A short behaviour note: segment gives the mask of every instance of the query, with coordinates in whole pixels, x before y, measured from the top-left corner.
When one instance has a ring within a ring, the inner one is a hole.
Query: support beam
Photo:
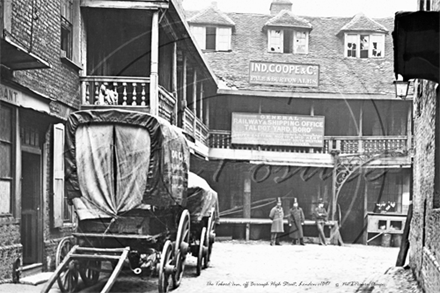
[[[210,122],[209,121],[209,116],[210,118],[209,113],[210,109],[209,108],[210,102],[209,104],[209,99],[205,99],[205,124],[208,128],[209,129]]]
[[[168,9],[169,5],[166,1],[160,2],[135,1],[129,1],[107,0],[80,0],[80,7],[97,8],[130,9],[156,10],[161,9]]]
[[[205,121],[203,119],[203,97],[204,95],[203,82],[200,82],[200,86],[199,101],[199,117],[201,122]]]
[[[193,82],[192,89],[193,87],[192,96],[193,103],[192,107],[192,111],[194,115],[193,130],[193,134],[194,138],[196,137],[197,119],[197,71],[194,67],[193,78]]]
[[[173,108],[174,115],[173,124],[176,125],[178,124],[178,96],[178,89],[177,91],[178,84],[177,80],[178,76],[177,71],[177,42],[173,42],[172,66],[172,93],[175,99],[174,110]]]
[[[187,104],[187,57],[183,56],[182,77],[182,81],[181,86],[182,96],[180,100],[179,101],[179,123],[178,121],[180,127],[184,128],[185,120],[185,111]]]
[[[244,189],[243,190],[243,218],[247,218],[247,219],[251,218],[251,175],[249,171],[244,171],[243,174]],[[246,225],[245,237],[246,241],[249,241],[250,231],[250,225],[248,222]]]
[[[151,60],[150,83],[150,113],[153,115],[159,115],[159,107],[158,84],[158,64],[159,42],[159,12],[155,11],[152,18],[151,41]]]

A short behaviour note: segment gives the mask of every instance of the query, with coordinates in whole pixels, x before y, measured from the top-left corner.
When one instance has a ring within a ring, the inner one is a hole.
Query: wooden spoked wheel
[[[78,264],[76,260],[71,260],[63,267],[57,280],[58,285],[60,290],[64,293],[70,293],[76,291],[78,284],[79,275],[78,268]],[[56,265],[57,267],[61,264],[63,260],[72,248],[73,246],[73,237],[64,237],[58,245],[56,253]]]
[[[207,231],[206,227],[203,227],[201,232],[199,244],[198,249],[197,263],[196,270],[196,274],[198,277],[201,273],[202,267],[206,261],[207,253],[207,239],[206,234],[207,236]]]
[[[158,284],[159,293],[163,293],[168,292],[171,288],[171,283],[172,276],[174,272],[174,265],[172,264],[173,260],[173,249],[171,241],[167,240],[162,250],[160,263],[159,267],[159,271]]]
[[[97,282],[99,278],[101,267],[101,261],[97,260],[84,260],[86,261],[82,261],[81,260],[79,273],[86,286],[91,286],[97,283]]]
[[[204,268],[208,268],[210,260],[214,242],[215,242],[215,235],[216,237],[215,230],[215,210],[213,209],[209,218],[207,228],[207,234],[206,234],[208,250],[207,255],[204,262]]]
[[[173,288],[177,288],[180,285],[184,270],[185,264],[186,256],[189,250],[190,234],[190,215],[188,210],[184,210],[181,215],[180,218],[174,250],[175,260],[174,264],[175,266],[175,272],[172,277],[173,281]]]

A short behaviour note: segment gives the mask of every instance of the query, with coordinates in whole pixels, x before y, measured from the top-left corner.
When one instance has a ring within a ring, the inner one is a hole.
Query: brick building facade
[[[440,288],[440,197],[439,189],[440,185],[440,146],[439,142],[440,134],[439,129],[440,125],[439,96],[438,78],[439,64],[431,64],[437,71],[436,78],[425,79],[419,74],[416,78],[416,88],[413,101],[414,141],[413,186],[412,194],[413,210],[409,239],[410,244],[409,253],[410,265],[417,279],[427,293],[439,292]],[[418,6],[420,11],[440,11],[440,1],[419,1]],[[437,41],[439,32],[438,23],[438,13],[434,13],[433,17],[437,20],[437,25],[433,27],[431,33],[437,34]],[[426,41],[437,45],[437,63],[438,61],[438,43],[431,39]],[[426,70],[425,77],[429,67],[419,64],[419,68]],[[425,27],[420,22],[418,28]]]
[[[25,272],[29,269],[40,271],[54,270],[58,243],[75,230],[77,223],[73,209],[66,199],[64,191],[64,124],[69,114],[79,109],[90,108],[105,104],[100,93],[102,88],[113,91],[117,97],[113,103],[114,107],[130,109],[157,115],[182,129],[186,133],[192,155],[205,152],[208,132],[205,124],[209,108],[205,98],[217,90],[216,80],[189,34],[189,27],[185,22],[180,0],[120,1],[35,0],[0,0],[1,52],[0,115],[0,216],[0,282],[17,280],[17,272]]]
[[[0,115],[1,122],[0,147],[1,153],[0,188],[2,207],[0,213],[0,281],[14,280],[16,275],[13,269],[20,268],[24,270],[31,265],[41,271],[54,266],[53,257],[56,243],[73,228],[71,214],[66,213],[61,225],[57,225],[55,218],[62,213],[64,204],[63,193],[54,192],[53,184],[54,156],[62,159],[62,153],[54,153],[54,138],[69,113],[76,110],[79,104],[79,50],[74,48],[75,53],[66,58],[62,44],[62,6],[71,2],[61,1],[2,0],[0,8],[1,48]],[[74,46],[72,42],[68,46]]]

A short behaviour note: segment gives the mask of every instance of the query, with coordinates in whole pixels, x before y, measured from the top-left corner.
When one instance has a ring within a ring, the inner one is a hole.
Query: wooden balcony
[[[193,136],[195,140],[200,142],[204,144],[206,146],[208,146],[209,130],[207,126],[197,117],[196,118],[194,114],[189,108],[185,108],[184,114],[183,127],[182,127],[185,131]]]
[[[211,130],[209,137],[209,147],[219,149],[231,149],[259,151],[298,153],[329,154],[336,149],[341,154],[357,154],[361,153],[366,154],[372,154],[390,152],[402,152],[406,153],[411,147],[411,143],[406,136],[371,136],[357,137],[348,136],[334,137],[328,136],[324,137],[324,148],[318,148],[297,147],[283,146],[278,146],[236,145],[231,143],[231,132],[229,131]]]
[[[150,77],[127,77],[105,76],[88,76],[81,78],[81,88],[82,94],[81,101],[84,108],[89,106],[98,105],[103,105],[99,100],[101,86],[104,85],[106,89],[112,90],[117,92],[117,99],[114,103],[108,104],[104,104],[107,107],[126,107],[130,109],[147,112],[150,112],[149,91]],[[164,88],[160,84],[158,89],[159,99],[159,116],[165,119],[175,125],[175,116],[174,111],[176,103],[176,98]]]

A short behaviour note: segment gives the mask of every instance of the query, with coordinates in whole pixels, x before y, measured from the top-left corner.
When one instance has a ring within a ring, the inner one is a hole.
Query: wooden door
[[[22,152],[22,209],[21,240],[23,247],[23,263],[24,265],[38,262],[38,257],[39,239],[38,234],[40,229],[39,225],[40,209],[41,178],[40,155],[24,152]]]

